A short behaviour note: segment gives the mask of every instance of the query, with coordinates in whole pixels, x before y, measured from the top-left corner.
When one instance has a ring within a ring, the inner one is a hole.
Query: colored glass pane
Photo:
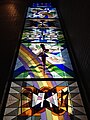
[[[26,18],[58,18],[57,13],[55,8],[33,8],[29,7],[28,10]]]
[[[12,82],[8,97],[7,103],[4,115],[4,119],[3,120],[25,120],[61,120],[72,120],[76,119],[77,120],[82,120],[84,117],[84,120],[87,120],[86,114],[83,106],[83,102],[82,102],[80,93],[78,87],[77,82],[69,81],[16,81]]]
[[[32,29],[32,28],[29,29],[30,28],[26,29],[23,31],[23,33],[22,37],[21,42],[43,42],[41,43],[45,42],[44,43],[52,42],[53,43],[54,42],[59,43],[60,42],[64,42],[65,39],[64,38],[62,31],[58,29],[56,29],[50,28],[52,29],[49,28],[45,29],[47,28],[34,29],[36,28]]]
[[[33,3],[32,7],[44,7],[44,8],[48,7],[52,7],[51,3]]]
[[[64,43],[43,43],[45,44],[37,43],[22,43],[20,46],[19,54],[18,59],[16,64],[18,65],[15,68],[14,74],[14,78],[72,78],[74,77],[73,71],[69,56],[68,57],[68,52],[66,47]],[[45,50],[43,54],[42,44],[43,45],[45,46]],[[43,61],[43,57],[45,57],[45,61]],[[24,74],[28,73],[27,76]],[[23,74],[22,77],[21,76],[21,74]]]
[[[60,23],[58,19],[26,19],[25,26],[24,28],[26,29],[33,28],[49,28],[47,27],[52,28],[60,28]]]

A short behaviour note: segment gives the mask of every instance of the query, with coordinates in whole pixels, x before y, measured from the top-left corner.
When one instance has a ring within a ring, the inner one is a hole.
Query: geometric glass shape
[[[78,119],[82,120],[82,116],[87,120],[86,112],[85,111],[83,104],[78,87],[76,84],[78,82],[72,81],[13,81],[11,85],[12,86],[11,88],[15,90],[16,90],[16,93],[10,92],[8,98],[7,103],[8,105],[8,100],[12,99],[12,95],[13,96],[19,101],[12,101],[12,103],[6,107],[4,115],[4,120],[7,116],[7,120],[12,119],[12,118],[20,120],[22,119],[25,120],[38,120],[36,119],[47,120],[61,119],[65,120]],[[78,90],[78,92],[73,93],[70,91],[72,91],[77,88]],[[18,88],[17,85],[20,85],[20,87],[22,90],[18,91]],[[71,89],[72,87],[73,86],[73,89]],[[17,90],[18,92],[18,94],[17,95]],[[82,106],[81,104],[82,101]],[[74,84],[74,86],[72,85]],[[81,115],[81,119],[80,117]],[[79,97],[76,97],[77,96]],[[9,119],[8,118],[9,116]]]
[[[43,19],[47,18],[45,19],[50,18],[58,18],[57,13],[55,8],[32,8],[28,7],[28,10],[26,18],[45,18]]]
[[[70,59],[68,55],[68,52],[66,48],[64,43],[42,43],[44,44],[38,43],[22,43],[20,46],[18,58],[16,64],[17,66],[15,67],[14,74],[13,78],[23,78],[21,79],[28,78],[72,78],[74,77],[73,70]],[[45,46],[44,54],[43,52],[42,46]],[[46,60],[43,60],[43,56],[44,58]]]
[[[60,42],[64,42],[65,40],[65,39],[61,30],[57,29],[49,28],[38,28],[40,29],[32,28],[34,29],[30,28],[28,28],[24,30],[22,36],[21,42],[43,42],[41,43],[46,42],[56,42],[56,43]]]
[[[58,19],[26,19],[25,24],[25,28],[24,26],[25,29],[36,28],[49,28],[47,27],[52,28],[60,28],[60,23]]]

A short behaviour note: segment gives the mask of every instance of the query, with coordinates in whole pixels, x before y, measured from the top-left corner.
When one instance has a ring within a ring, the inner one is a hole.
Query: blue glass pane
[[[46,7],[44,8],[48,7],[52,7],[51,3],[33,3],[32,7]]]
[[[26,18],[58,18],[57,13],[55,8],[30,8],[29,6]]]

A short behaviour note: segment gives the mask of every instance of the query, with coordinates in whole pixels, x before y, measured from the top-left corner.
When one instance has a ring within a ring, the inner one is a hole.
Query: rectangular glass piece
[[[24,79],[31,78],[73,78],[74,76],[73,70],[68,53],[67,49],[65,45],[65,43],[22,43],[20,47],[18,58],[16,64],[14,71],[14,78],[26,78]]]
[[[24,26],[25,29],[34,28],[49,28],[47,27],[52,28],[61,28],[60,23],[58,19],[26,19],[25,24],[25,28]]]
[[[12,82],[8,97],[8,98],[5,111],[3,120],[42,120],[82,120],[84,117],[84,120],[88,120],[86,114],[81,97],[80,92],[78,88],[77,82],[73,81],[15,81],[13,82]]]
[[[31,29],[28,28],[26,29],[24,29],[22,36],[21,42],[56,42],[56,43],[60,42],[64,42],[65,41],[62,30],[58,29],[49,28],[51,29],[47,28],[41,28],[37,29],[33,28],[35,29],[29,28]]]
[[[46,18],[44,19],[51,18],[58,18],[57,13],[55,8],[30,8],[29,6],[26,18]]]
[[[31,6],[36,7],[52,7],[51,3],[33,3],[33,5]]]

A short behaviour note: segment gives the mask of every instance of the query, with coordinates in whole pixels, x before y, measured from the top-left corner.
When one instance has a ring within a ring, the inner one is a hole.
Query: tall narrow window
[[[16,59],[16,63],[9,93],[3,120],[87,120],[86,112],[85,111],[79,90],[77,83],[75,79],[74,71],[71,62],[68,51],[65,38],[63,33],[56,9],[56,8],[52,7],[51,3],[33,3],[33,5],[29,7],[28,8],[24,27],[21,39],[21,42],[17,60]]]

